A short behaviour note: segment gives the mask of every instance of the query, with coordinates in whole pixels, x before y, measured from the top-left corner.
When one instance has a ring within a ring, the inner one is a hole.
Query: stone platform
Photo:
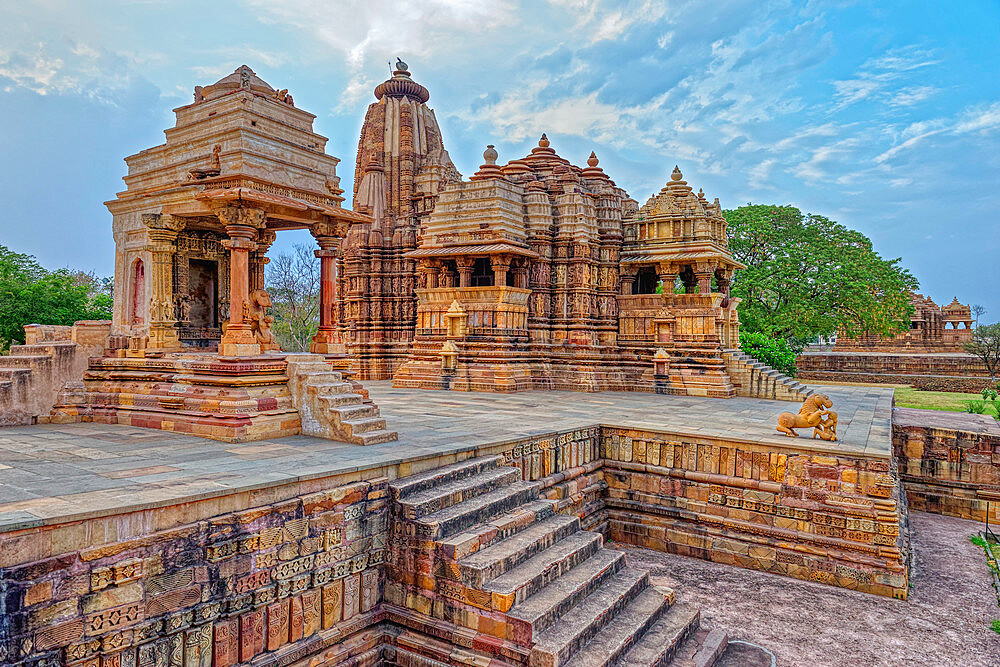
[[[909,546],[905,501],[890,452],[891,389],[829,387],[840,418],[841,443],[783,436],[772,429],[786,402],[744,398],[725,400],[629,393],[526,392],[508,395],[403,390],[372,382],[370,393],[399,430],[399,441],[366,446],[300,435],[248,443],[229,443],[117,424],[79,423],[10,428],[0,431],[0,575],[7,607],[0,626],[0,662],[13,665],[132,666],[169,664],[256,665],[561,665],[566,664],[711,665],[725,649],[725,629],[706,630],[692,601],[643,570],[628,567],[605,539],[902,599],[907,595]]]
[[[818,453],[868,454],[887,458],[891,451],[891,389],[864,387],[824,387],[839,414],[839,443],[829,443],[807,437],[792,440],[774,430],[777,414],[793,408],[787,402],[748,398],[715,399],[623,392],[580,393],[531,391],[508,395],[397,389],[388,381],[366,382],[371,399],[380,406],[383,417],[399,431],[399,441],[359,448],[350,443],[302,435],[245,443],[216,442],[184,434],[112,424],[80,423],[7,428],[0,431],[0,532],[165,505],[398,464],[402,474],[432,466],[437,459],[502,449],[505,444],[603,424],[797,448]]]

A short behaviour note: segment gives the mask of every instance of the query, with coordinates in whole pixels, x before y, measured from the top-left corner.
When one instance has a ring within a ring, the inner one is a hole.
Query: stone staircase
[[[79,378],[86,366],[86,359],[74,341],[52,341],[28,345],[12,345],[9,355],[0,356],[0,426],[31,424],[40,418],[47,417],[52,406],[56,403],[58,392],[67,381]]]
[[[539,499],[540,483],[522,481],[520,469],[501,466],[499,456],[469,460],[391,482],[394,533],[385,602],[396,622],[489,655],[460,661],[453,655],[426,654],[425,658],[453,664],[518,664],[545,667],[561,665],[711,665],[726,643],[724,633],[703,634],[718,645],[709,651],[692,640],[700,625],[699,611],[675,602],[673,591],[652,583],[648,572],[627,566],[624,553],[604,548],[601,533],[582,531],[578,517],[555,513],[555,501]]]
[[[812,389],[772,368],[737,349],[730,349],[723,352],[727,372],[737,390],[737,395],[759,398],[801,402],[814,393]]]
[[[342,373],[333,369],[323,356],[310,354],[294,354],[287,357],[287,375],[294,406],[300,413],[303,434],[345,441],[361,445],[372,445],[396,440],[399,435],[394,431],[387,430],[385,419],[381,417],[379,409],[369,398],[361,386],[344,379]]]

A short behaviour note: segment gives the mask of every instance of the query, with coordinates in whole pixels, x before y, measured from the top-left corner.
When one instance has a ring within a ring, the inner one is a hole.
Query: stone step
[[[553,581],[597,553],[602,548],[603,538],[602,534],[586,531],[581,531],[569,535],[555,544],[526,560],[512,569],[485,583],[483,589],[493,593],[494,599],[503,599],[510,603],[508,609],[532,596]]]
[[[362,417],[356,419],[342,420],[341,425],[346,428],[350,435],[354,436],[373,431],[386,429],[386,419],[379,417]]]
[[[670,664],[678,656],[684,643],[700,625],[700,615],[699,611],[685,605],[675,604],[663,613],[633,645],[624,655],[621,664],[639,667],[657,667]]]
[[[394,499],[400,499],[451,480],[474,475],[486,470],[499,467],[502,461],[500,456],[490,456],[469,459],[398,479],[390,484],[390,493]]]
[[[537,499],[540,488],[539,483],[517,482],[512,484],[441,510],[421,518],[416,522],[429,527],[429,539],[437,539],[455,534],[476,524],[486,522],[518,506]]]
[[[360,403],[356,405],[349,405],[333,406],[329,408],[329,412],[336,413],[338,420],[343,423],[356,421],[371,418],[379,417],[379,409],[372,404]]]
[[[403,517],[412,520],[483,494],[505,485],[521,480],[521,471],[516,468],[498,468],[482,472],[472,477],[460,478],[414,494],[399,502]]]
[[[31,370],[30,368],[13,367],[9,368],[0,368],[0,379],[3,379],[7,381],[11,381],[26,380],[30,376]]]
[[[554,512],[554,500],[538,500],[519,507],[486,523],[479,524],[467,530],[440,541],[437,547],[444,557],[454,560],[459,560],[476,552],[504,540],[531,525],[552,516]]]
[[[336,407],[350,405],[360,404],[364,402],[364,398],[361,394],[353,393],[336,393],[334,394],[317,396],[320,401],[329,407]]]
[[[330,382],[310,382],[306,383],[305,388],[308,393],[320,396],[327,396],[337,394],[353,393],[353,388],[351,384],[341,381],[334,381]]]
[[[510,618],[524,623],[531,628],[531,637],[535,637],[553,624],[571,608],[587,596],[625,566],[625,558],[624,553],[608,549],[599,549],[595,554],[553,581],[536,593],[513,607],[508,614]]]
[[[51,349],[54,347],[64,347],[68,348],[73,347],[77,344],[71,341],[53,341],[48,343],[29,345],[11,345],[9,352],[10,356],[51,356]]]
[[[517,533],[507,539],[480,551],[462,560],[458,564],[463,583],[474,588],[482,588],[485,582],[493,580],[516,567],[536,554],[545,550],[572,534],[580,531],[580,523],[578,517],[560,514],[556,514]]]
[[[370,431],[352,436],[356,440],[356,444],[366,446],[380,444],[398,440],[398,432],[392,431],[385,429]]]
[[[567,664],[584,664],[572,659],[585,645],[607,626],[610,621],[639,597],[643,596],[642,610],[647,610],[652,606],[657,614],[666,601],[658,590],[649,587],[648,572],[627,567],[622,569],[561,617],[555,624],[539,635],[532,649],[529,664],[533,667],[556,667]],[[653,596],[658,596],[660,608],[656,604],[656,600]]]
[[[0,356],[0,367],[15,368],[26,368],[52,361],[52,357],[48,355],[28,355],[8,356]]]
[[[591,641],[570,660],[577,665],[602,665],[618,663],[622,656],[634,646],[669,609],[671,603],[658,588],[649,587],[638,595],[633,601],[607,622]],[[625,665],[640,664],[629,661],[622,661]]]

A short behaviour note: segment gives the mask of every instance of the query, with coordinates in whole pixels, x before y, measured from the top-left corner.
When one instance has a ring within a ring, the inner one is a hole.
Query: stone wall
[[[1000,500],[995,499],[1000,493],[1000,424],[990,416],[901,408],[895,408],[893,416],[893,447],[910,506],[914,509],[981,521],[986,519],[987,501],[983,494],[994,496],[989,508],[989,522],[1000,524]]]
[[[852,352],[806,352],[796,358],[797,378],[805,381],[812,380],[836,382],[885,383],[912,385],[920,390],[970,392],[977,393],[988,384],[988,372],[980,360],[972,355],[960,354],[904,354]]]
[[[282,497],[285,487],[132,513],[0,534],[0,664],[77,665],[81,667],[188,666],[222,667],[252,660],[284,665],[349,640],[359,655],[380,645],[377,633],[358,634],[380,620],[378,607],[386,548],[386,478],[348,482],[346,478],[328,480],[329,489],[205,517],[220,509],[248,506],[240,500]]]
[[[771,446],[754,443],[606,428],[601,442],[607,486],[606,515],[611,540],[904,599],[907,594],[908,535],[905,524],[906,509],[895,468],[889,459],[809,446]]]

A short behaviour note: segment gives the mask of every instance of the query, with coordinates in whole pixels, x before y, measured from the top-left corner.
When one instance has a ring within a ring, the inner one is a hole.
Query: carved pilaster
[[[181,347],[177,332],[173,296],[173,259],[176,252],[176,241],[179,233],[185,226],[184,220],[171,215],[153,214],[143,214],[140,218],[147,229],[148,249],[151,255],[150,279],[151,284],[149,337],[146,346],[146,351],[162,351],[175,350]]]

